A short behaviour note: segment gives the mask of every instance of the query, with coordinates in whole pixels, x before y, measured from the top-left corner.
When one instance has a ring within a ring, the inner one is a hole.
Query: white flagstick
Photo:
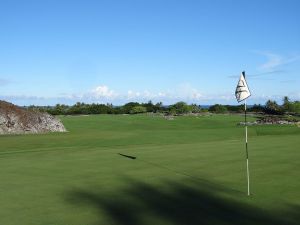
[[[246,157],[247,173],[247,178],[248,190],[247,188],[248,192],[248,197],[250,194],[250,185],[249,170],[249,165],[248,150],[248,139],[247,124],[247,108],[246,99],[244,103],[245,107],[245,139],[246,153]]]
[[[246,81],[245,76],[245,72],[243,71],[238,82],[235,93],[236,98],[238,102],[244,101],[245,111],[245,131],[246,157],[247,174],[248,192],[248,197],[250,194],[250,187],[249,170],[249,166],[248,147],[248,143],[247,124],[247,112],[246,99],[251,96],[251,94]]]

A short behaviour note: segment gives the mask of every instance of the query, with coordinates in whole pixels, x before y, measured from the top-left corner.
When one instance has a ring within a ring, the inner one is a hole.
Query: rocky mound
[[[35,133],[58,132],[65,132],[66,130],[64,126],[59,119],[53,116],[46,113],[36,112],[21,108],[10,103],[4,101],[0,101],[0,134],[14,134]]]

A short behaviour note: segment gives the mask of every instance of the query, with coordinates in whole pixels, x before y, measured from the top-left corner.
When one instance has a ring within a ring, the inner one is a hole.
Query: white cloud
[[[122,100],[124,99],[132,101],[145,102],[150,100],[155,101],[173,102],[180,101],[188,101],[193,102],[203,99],[204,96],[200,93],[200,91],[193,87],[189,84],[185,83],[178,86],[171,90],[163,90],[156,92],[151,91],[147,90],[141,91],[137,91],[129,90],[125,95],[119,94],[118,99]]]
[[[259,67],[260,70],[270,72],[278,70],[280,67],[293,62],[300,60],[300,56],[298,55],[289,56],[285,56],[269,52],[265,51],[255,51],[255,53],[265,56],[267,59],[267,61],[261,65]]]
[[[159,92],[158,95],[160,97],[165,97],[167,95],[165,93],[161,92]]]
[[[147,101],[152,100],[159,97],[159,94],[156,94],[151,92],[147,90],[141,91],[143,92],[138,91],[134,91],[130,90],[128,91],[126,96],[124,96],[127,100],[136,101]]]
[[[137,102],[147,102],[151,100],[153,102],[162,102],[167,105],[175,103],[179,101],[184,101],[188,103],[205,104],[213,104],[217,103],[224,104],[237,104],[233,92],[223,92],[221,91],[217,93],[203,93],[199,90],[188,83],[184,83],[172,89],[154,91],[146,90],[142,91],[130,90],[120,93],[112,89],[105,85],[100,85],[90,90],[83,93],[75,93],[73,94],[63,93],[58,96],[48,97],[27,96],[23,95],[17,96],[0,96],[0,98],[21,105],[28,105],[32,104],[39,105],[54,105],[58,103],[63,104],[73,104],[77,102],[94,103],[111,103],[115,105],[121,105],[130,101]],[[253,95],[249,103],[265,103],[269,99],[273,99],[279,101],[281,100],[283,96],[277,95],[265,95]],[[299,100],[300,96],[300,92],[295,92],[286,94],[292,99]]]
[[[183,97],[175,96],[169,93],[164,94],[159,92],[157,95],[153,94],[154,98],[146,98],[142,95],[131,99],[126,99],[127,95],[120,95],[114,99],[85,97],[81,95],[71,95],[63,97],[49,97],[27,96],[23,95],[9,96],[0,96],[0,99],[8,101],[21,106],[26,105],[54,105],[58,103],[61,104],[67,104],[71,105],[77,102],[94,103],[111,103],[115,105],[121,105],[126,103],[130,101],[141,102],[146,102],[150,100],[155,103],[158,102],[162,102],[166,105],[173,104],[179,101],[184,101],[188,103],[205,104],[237,104],[234,96],[232,93],[214,94],[208,94],[204,95],[200,98],[193,98],[188,99]],[[251,99],[250,98],[248,104],[263,104],[269,99],[275,100],[280,103],[284,95],[269,95],[262,94],[260,95],[253,95]],[[300,99],[300,92],[292,92],[285,95],[289,96],[293,102]]]
[[[263,55],[267,57],[267,62],[266,62],[260,66],[261,69],[266,70],[272,70],[279,66],[283,64],[284,60],[280,55],[278,55],[270,53],[264,53]]]
[[[195,88],[190,84],[188,83],[184,83],[183,85],[182,83],[176,91],[177,94],[179,98],[183,98],[193,100],[199,100],[203,98],[204,97],[200,92],[200,91]]]
[[[108,87],[104,85],[101,85],[93,89],[88,93],[87,94],[91,96],[89,97],[96,98],[103,98],[112,99],[118,96],[118,94],[113,90],[112,90]]]
[[[90,90],[83,93],[69,93],[71,94],[65,93],[61,93],[59,97],[58,98],[62,99],[66,99],[70,101],[83,102],[99,102],[104,103],[111,102],[114,100],[119,98],[120,96],[117,92],[109,88],[108,86],[104,85],[100,85]]]
[[[141,96],[140,92],[135,92],[131,90],[130,89],[127,93],[127,99],[130,100],[138,98]]]

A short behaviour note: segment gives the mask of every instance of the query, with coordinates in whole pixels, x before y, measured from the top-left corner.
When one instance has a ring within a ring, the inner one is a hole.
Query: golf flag
[[[246,99],[251,96],[251,94],[246,81],[245,77],[245,73],[244,70],[241,74],[241,75],[236,88],[235,95],[238,102],[244,101],[245,100],[244,104],[245,108],[245,138],[246,156],[246,160],[247,178],[247,193],[249,197],[250,195],[250,182],[249,165],[248,146],[248,140],[247,121],[247,114]]]
[[[238,83],[236,88],[235,95],[238,102],[240,102],[246,99],[250,96],[251,96],[251,94],[246,81],[245,76],[245,72],[242,72]]]

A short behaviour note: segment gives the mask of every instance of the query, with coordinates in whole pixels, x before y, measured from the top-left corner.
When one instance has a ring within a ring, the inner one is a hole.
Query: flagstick
[[[248,197],[250,194],[250,185],[249,170],[249,165],[248,150],[248,140],[247,125],[247,108],[246,99],[244,103],[245,109],[245,141],[246,153],[246,157],[247,173],[247,178],[248,190],[247,188],[248,192]]]

